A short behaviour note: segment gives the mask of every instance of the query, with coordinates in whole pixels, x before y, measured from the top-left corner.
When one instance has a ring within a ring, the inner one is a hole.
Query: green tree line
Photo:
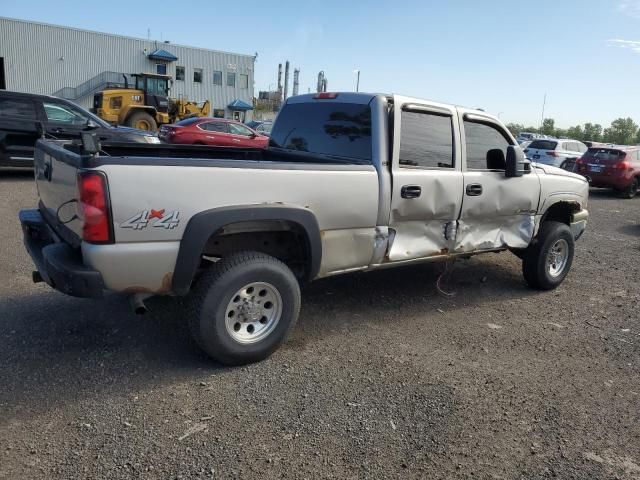
[[[619,118],[613,121],[608,128],[603,128],[601,124],[588,123],[571,127],[567,129],[556,128],[554,119],[550,118],[545,118],[541,128],[533,127],[525,127],[524,125],[516,123],[508,123],[507,128],[516,136],[521,132],[539,133],[552,136],[559,138],[568,138],[581,141],[589,141],[618,144],[619,145],[629,145],[640,144],[640,130],[638,125],[634,122],[632,118]]]

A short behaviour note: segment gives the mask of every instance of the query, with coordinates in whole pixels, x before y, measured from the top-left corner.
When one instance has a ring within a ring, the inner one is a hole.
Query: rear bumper
[[[34,166],[34,162],[33,158],[27,157],[12,157],[0,155],[0,167],[10,167],[27,168],[31,168]]]
[[[37,209],[21,210],[19,216],[22,227],[25,246],[31,257],[41,278],[54,289],[71,296],[97,298],[102,297],[105,288],[101,273],[88,267],[83,264],[81,252],[62,242],[48,226]]]
[[[586,174],[590,184],[590,186],[598,188],[612,188],[618,190],[622,190],[630,186],[633,180],[633,176],[625,177],[627,176],[602,176],[598,175],[594,176],[589,174]]]
[[[588,210],[584,209],[572,215],[572,220],[570,226],[573,236],[576,241],[580,238],[585,231],[589,215]]]

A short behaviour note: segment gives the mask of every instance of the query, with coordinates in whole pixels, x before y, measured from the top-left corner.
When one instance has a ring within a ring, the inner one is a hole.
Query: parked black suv
[[[33,165],[34,145],[39,136],[36,122],[42,122],[47,138],[70,139],[79,138],[81,132],[88,129],[96,133],[101,141],[155,143],[159,143],[157,136],[149,132],[126,127],[115,127],[70,101],[55,97],[0,90],[0,166],[28,167]]]

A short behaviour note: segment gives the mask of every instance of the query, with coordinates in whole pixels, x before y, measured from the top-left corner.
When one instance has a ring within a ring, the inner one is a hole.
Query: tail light
[[[615,168],[621,170],[630,170],[631,168],[631,163],[628,161],[624,160],[624,161],[617,162],[614,167]]]
[[[77,182],[80,196],[80,205],[83,221],[83,226],[82,237],[85,241],[98,244],[113,243],[113,235],[109,197],[106,177],[102,172],[91,171],[79,173]]]
[[[557,152],[553,151],[547,151],[546,154],[548,156],[554,157],[558,157],[558,156]]]

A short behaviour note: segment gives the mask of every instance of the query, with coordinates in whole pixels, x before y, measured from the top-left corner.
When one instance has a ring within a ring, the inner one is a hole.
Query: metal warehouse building
[[[209,100],[212,106],[212,115],[243,119],[252,107],[255,56],[231,53],[121,36],[66,27],[0,17],[0,89],[59,96],[69,99],[87,108],[91,108],[93,95],[111,83],[123,83],[123,74],[144,73],[158,73],[171,75],[174,80],[170,94],[173,98],[183,96],[198,102]]]

